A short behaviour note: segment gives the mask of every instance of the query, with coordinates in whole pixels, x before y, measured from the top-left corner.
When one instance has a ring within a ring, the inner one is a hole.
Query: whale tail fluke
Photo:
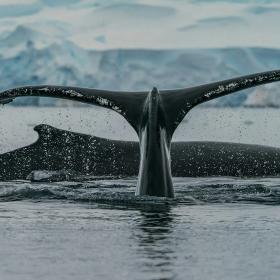
[[[108,108],[113,110],[122,115],[136,131],[139,136],[139,129],[141,129],[141,123],[143,116],[143,112],[149,93],[148,91],[138,92],[132,92],[110,91],[86,88],[43,85],[41,86],[32,86],[20,87],[7,90],[0,93],[0,104],[5,104],[10,102],[17,97],[22,96],[36,96],[60,98],[92,104]],[[172,135],[179,124],[190,110],[197,105],[204,102],[248,88],[264,84],[275,82],[280,80],[280,70],[275,70],[251,75],[243,76],[232,79],[216,82],[194,87],[171,90],[164,90],[159,92],[161,100],[163,111],[165,115],[165,123],[167,132]]]
[[[280,81],[280,71],[270,71],[217,82],[190,88],[173,90],[164,90],[160,92],[155,88],[148,92],[122,92],[73,87],[48,86],[50,85],[14,88],[0,93],[0,103],[5,104],[20,96],[36,96],[60,98],[68,99],[100,106],[111,109],[122,115],[136,131],[139,137],[141,156],[137,189],[135,194],[144,195],[150,195],[170,197],[174,196],[171,173],[170,150],[172,135],[187,113],[194,107],[201,103],[248,88],[272,82]]]

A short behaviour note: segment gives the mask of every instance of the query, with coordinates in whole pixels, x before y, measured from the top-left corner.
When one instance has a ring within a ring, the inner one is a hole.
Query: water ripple
[[[213,177],[209,178],[174,178],[174,185],[176,196],[174,199],[162,198],[145,196],[143,197],[137,197],[134,195],[136,183],[136,178],[118,179],[109,179],[80,182],[32,183],[28,181],[13,181],[0,183],[0,201],[31,200],[42,200],[46,199],[65,200],[85,202],[113,204],[129,204],[133,205],[146,204],[194,204],[217,203],[250,203],[273,204],[280,204],[280,178],[268,178],[246,179],[223,177]]]

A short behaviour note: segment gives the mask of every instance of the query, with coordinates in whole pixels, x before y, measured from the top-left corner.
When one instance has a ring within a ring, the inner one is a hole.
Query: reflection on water
[[[139,267],[140,269],[146,277],[153,277],[156,279],[170,279],[176,276],[174,269],[174,261],[176,258],[176,245],[172,236],[172,231],[174,224],[174,218],[171,212],[170,206],[157,206],[149,205],[148,207],[140,211],[141,215],[138,219],[133,237],[135,239],[137,246],[137,252],[140,262]]]

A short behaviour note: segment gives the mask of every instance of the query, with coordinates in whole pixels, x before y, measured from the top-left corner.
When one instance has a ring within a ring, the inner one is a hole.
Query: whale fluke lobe
[[[75,87],[70,87],[47,85],[42,85],[38,86],[28,86],[9,89],[0,93],[0,103],[4,104],[12,101],[17,97],[29,96],[48,97],[67,99],[74,101],[96,105],[111,109],[122,115],[138,133],[139,124],[141,117],[142,105],[148,92],[124,92],[110,91],[95,89]]]
[[[13,99],[9,98],[5,99],[1,99],[0,101],[0,104],[3,105],[7,104],[13,101]]]
[[[109,91],[85,88],[52,86],[48,85],[23,87],[16,88],[4,91],[0,93],[0,104],[4,104],[10,102],[17,97],[24,96],[32,96],[62,98],[91,104],[108,108],[113,110],[122,115],[130,124],[138,134],[140,146],[140,163],[138,181],[136,191],[136,195],[148,195],[168,197],[174,197],[174,192],[172,183],[170,151],[172,137],[174,132],[187,113],[194,107],[201,103],[248,88],[264,84],[280,81],[280,70],[276,70],[236,78],[184,89],[158,91],[155,87],[149,92],[127,92]]]
[[[198,105],[205,102],[242,90],[257,86],[274,82],[280,81],[280,70],[275,70],[273,71],[265,72],[249,75],[239,77],[207,84],[193,87],[180,89],[170,90],[165,90],[161,91],[163,102],[167,108],[167,124],[169,133],[173,134],[175,130],[188,112],[193,108]]]

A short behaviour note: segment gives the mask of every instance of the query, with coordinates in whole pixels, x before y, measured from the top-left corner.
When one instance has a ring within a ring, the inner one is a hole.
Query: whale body
[[[0,155],[0,180],[4,180],[27,179],[32,171],[39,170],[57,171],[62,170],[74,175],[108,176],[117,177],[137,176],[139,171],[140,157],[139,143],[132,141],[123,141],[111,140],[74,132],[63,130],[47,125],[42,124],[35,127],[34,129],[39,135],[38,140],[31,145],[8,152]],[[236,176],[243,177],[272,176],[280,176],[280,149],[272,147],[257,145],[222,142],[209,142],[196,141],[194,142],[172,142],[171,147],[171,171],[173,176],[180,177]]]

